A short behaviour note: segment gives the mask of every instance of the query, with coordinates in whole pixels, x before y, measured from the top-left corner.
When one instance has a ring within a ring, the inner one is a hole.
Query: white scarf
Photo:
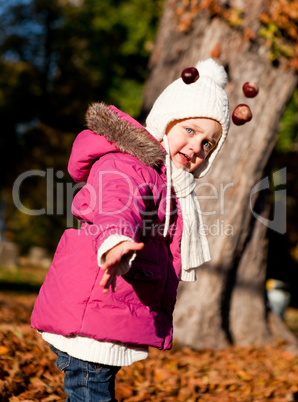
[[[183,221],[183,230],[181,242],[181,274],[180,279],[184,281],[195,281],[196,279],[195,269],[204,263],[210,260],[210,256],[208,242],[205,232],[203,229],[203,221],[200,207],[195,190],[196,182],[193,174],[183,169],[179,169],[169,160],[169,151],[167,137],[164,137],[165,146],[167,153],[166,163],[167,171],[167,176],[172,180],[168,180],[168,184],[172,183],[176,196],[180,202]],[[167,211],[166,222],[169,218],[169,211]],[[170,186],[168,185],[168,191]]]

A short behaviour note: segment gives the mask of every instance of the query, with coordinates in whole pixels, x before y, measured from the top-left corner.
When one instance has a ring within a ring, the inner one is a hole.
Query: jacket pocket
[[[167,277],[168,257],[166,248],[158,242],[150,242],[150,244],[145,246],[142,250],[138,251],[136,257],[133,261],[130,270],[124,275],[117,278],[117,289],[115,293],[113,293],[113,298],[126,304],[145,307],[148,314],[149,311],[159,311],[161,308]]]
[[[160,266],[149,261],[141,260],[143,259],[136,258],[133,262],[133,263],[130,269],[124,276],[132,279],[144,281],[150,281],[157,280],[161,279],[161,270]]]
[[[160,266],[149,261],[144,261],[136,258],[133,262],[133,264],[128,273],[117,279],[117,289],[115,293],[113,293],[113,297],[119,301],[133,305],[147,306],[151,310],[156,311],[160,309],[162,297],[164,289],[164,282],[165,280],[164,275]]]

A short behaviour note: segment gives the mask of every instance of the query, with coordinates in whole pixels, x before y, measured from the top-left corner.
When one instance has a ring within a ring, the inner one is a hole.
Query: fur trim
[[[127,153],[137,158],[146,165],[153,167],[158,165],[165,160],[165,154],[163,149],[159,142],[152,137],[145,128],[136,127],[126,120],[121,118],[106,105],[103,103],[94,103],[89,106],[86,115],[87,128],[99,135],[103,135],[107,140],[111,142],[122,152]]]

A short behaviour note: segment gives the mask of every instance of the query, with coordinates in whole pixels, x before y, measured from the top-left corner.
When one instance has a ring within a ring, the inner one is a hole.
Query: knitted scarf
[[[193,174],[183,169],[178,169],[172,162],[169,157],[169,147],[166,135],[164,141],[167,154],[166,157],[166,162],[168,182],[168,191],[172,184],[176,196],[180,202],[183,221],[183,230],[181,244],[181,262],[182,262],[180,279],[184,281],[196,281],[195,269],[204,263],[210,260],[210,256],[208,242],[206,235],[203,229],[203,221],[199,203],[195,191],[196,182]],[[167,223],[170,213],[167,209],[166,218],[166,231],[167,229]],[[171,203],[167,202],[167,206]]]

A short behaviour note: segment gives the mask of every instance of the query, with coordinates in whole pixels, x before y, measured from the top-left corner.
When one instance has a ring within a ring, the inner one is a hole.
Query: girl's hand
[[[139,243],[127,241],[123,241],[108,251],[105,255],[105,263],[101,266],[101,270],[105,271],[101,280],[99,286],[103,287],[103,292],[107,293],[110,286],[111,286],[114,293],[116,290],[116,279],[118,270],[118,266],[123,256],[132,252],[132,251],[136,251],[140,250],[144,247],[144,243]]]

